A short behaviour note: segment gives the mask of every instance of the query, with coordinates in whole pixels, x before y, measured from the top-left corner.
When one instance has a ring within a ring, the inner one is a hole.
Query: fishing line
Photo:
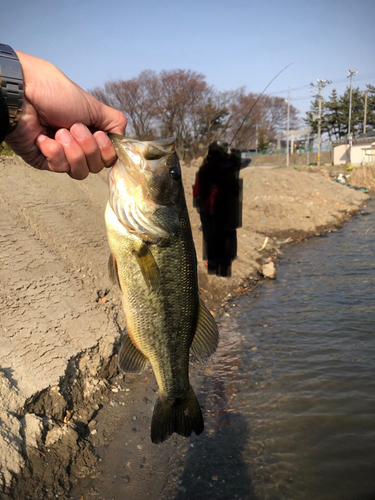
[[[285,67],[279,72],[277,74],[268,84],[264,89],[260,95],[258,97],[255,102],[246,115],[238,129],[229,145],[229,148],[244,124],[246,120],[257,103],[267,89],[276,78],[284,71],[290,66],[294,63],[291,63]]]

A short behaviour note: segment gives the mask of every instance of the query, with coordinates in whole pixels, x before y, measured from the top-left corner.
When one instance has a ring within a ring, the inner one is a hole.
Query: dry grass
[[[0,155],[11,156],[15,154],[13,150],[4,142],[2,143],[0,143]]]
[[[366,187],[371,190],[375,190],[375,165],[370,166],[364,166],[353,169],[351,173],[349,182],[353,185],[364,187]]]

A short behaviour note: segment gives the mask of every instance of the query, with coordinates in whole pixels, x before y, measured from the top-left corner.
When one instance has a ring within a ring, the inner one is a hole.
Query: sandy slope
[[[106,390],[106,380],[116,372],[116,351],[124,322],[118,291],[107,278],[108,251],[103,213],[107,198],[107,185],[105,172],[81,182],[74,181],[67,176],[33,170],[17,158],[0,158],[0,333],[0,487],[5,498],[14,477],[13,487],[22,497],[32,478],[37,486],[29,498],[47,498],[44,488],[48,485],[56,495],[68,488],[70,478],[67,469],[74,461],[83,469],[90,464],[90,444],[83,440],[85,426],[97,410],[97,395]],[[232,277],[227,279],[207,275],[202,259],[202,247],[199,216],[192,206],[191,189],[198,166],[183,167],[184,183],[198,259],[199,283],[203,297],[212,309],[217,308],[226,296],[258,279],[261,265],[267,257],[277,259],[280,255],[280,245],[285,242],[316,234],[338,225],[358,211],[366,197],[361,193],[335,183],[319,173],[302,172],[288,169],[247,168],[242,173],[244,184],[243,225],[238,232],[238,257],[233,264]],[[46,466],[39,465],[48,447],[51,451],[49,466],[51,473],[46,475]],[[270,239],[265,249],[258,251],[267,235]],[[70,421],[70,409],[76,412]]]
[[[347,219],[357,211],[366,197],[363,193],[331,181],[327,173],[318,173],[306,169],[280,168],[250,167],[241,171],[244,184],[243,199],[242,227],[237,231],[238,255],[232,266],[232,277],[228,279],[207,275],[202,258],[202,234],[198,229],[200,225],[199,216],[192,205],[191,189],[198,169],[195,164],[183,170],[185,190],[189,209],[198,259],[199,280],[203,295],[212,308],[225,294],[241,286],[242,281],[247,283],[249,277],[257,278],[262,264],[268,256],[276,260],[280,253],[280,247],[285,241],[292,242],[308,236],[319,235],[325,230],[333,228]],[[259,251],[267,235],[269,239],[265,250]]]

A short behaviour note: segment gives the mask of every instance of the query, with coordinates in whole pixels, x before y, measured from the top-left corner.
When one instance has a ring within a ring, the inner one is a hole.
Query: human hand
[[[38,169],[67,173],[72,177],[79,180],[86,178],[90,172],[98,173],[105,167],[111,166],[117,157],[110,140],[103,130],[124,135],[127,121],[124,114],[101,103],[70,80],[54,65],[46,61],[24,53],[16,51],[22,67],[24,79],[24,98],[22,112],[15,130],[6,136],[6,143],[29,164]]]

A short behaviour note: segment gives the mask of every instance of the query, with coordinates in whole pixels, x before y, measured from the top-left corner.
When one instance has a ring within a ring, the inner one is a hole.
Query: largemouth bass
[[[189,382],[189,350],[202,362],[213,354],[218,344],[218,331],[216,323],[199,296],[197,281],[197,262],[181,177],[181,169],[175,147],[175,139],[142,142],[111,133],[110,137],[119,158],[109,173],[109,201],[106,208],[105,217],[109,244],[111,252],[109,267],[112,278],[118,282],[122,292],[122,300],[127,322],[127,335],[119,351],[118,362],[119,368],[126,373],[139,373],[144,369],[147,359],[151,363],[159,389],[151,424],[151,440],[155,443],[162,443],[175,432],[183,436],[190,436],[193,431],[198,435],[203,432],[204,425],[202,413],[194,391]]]

